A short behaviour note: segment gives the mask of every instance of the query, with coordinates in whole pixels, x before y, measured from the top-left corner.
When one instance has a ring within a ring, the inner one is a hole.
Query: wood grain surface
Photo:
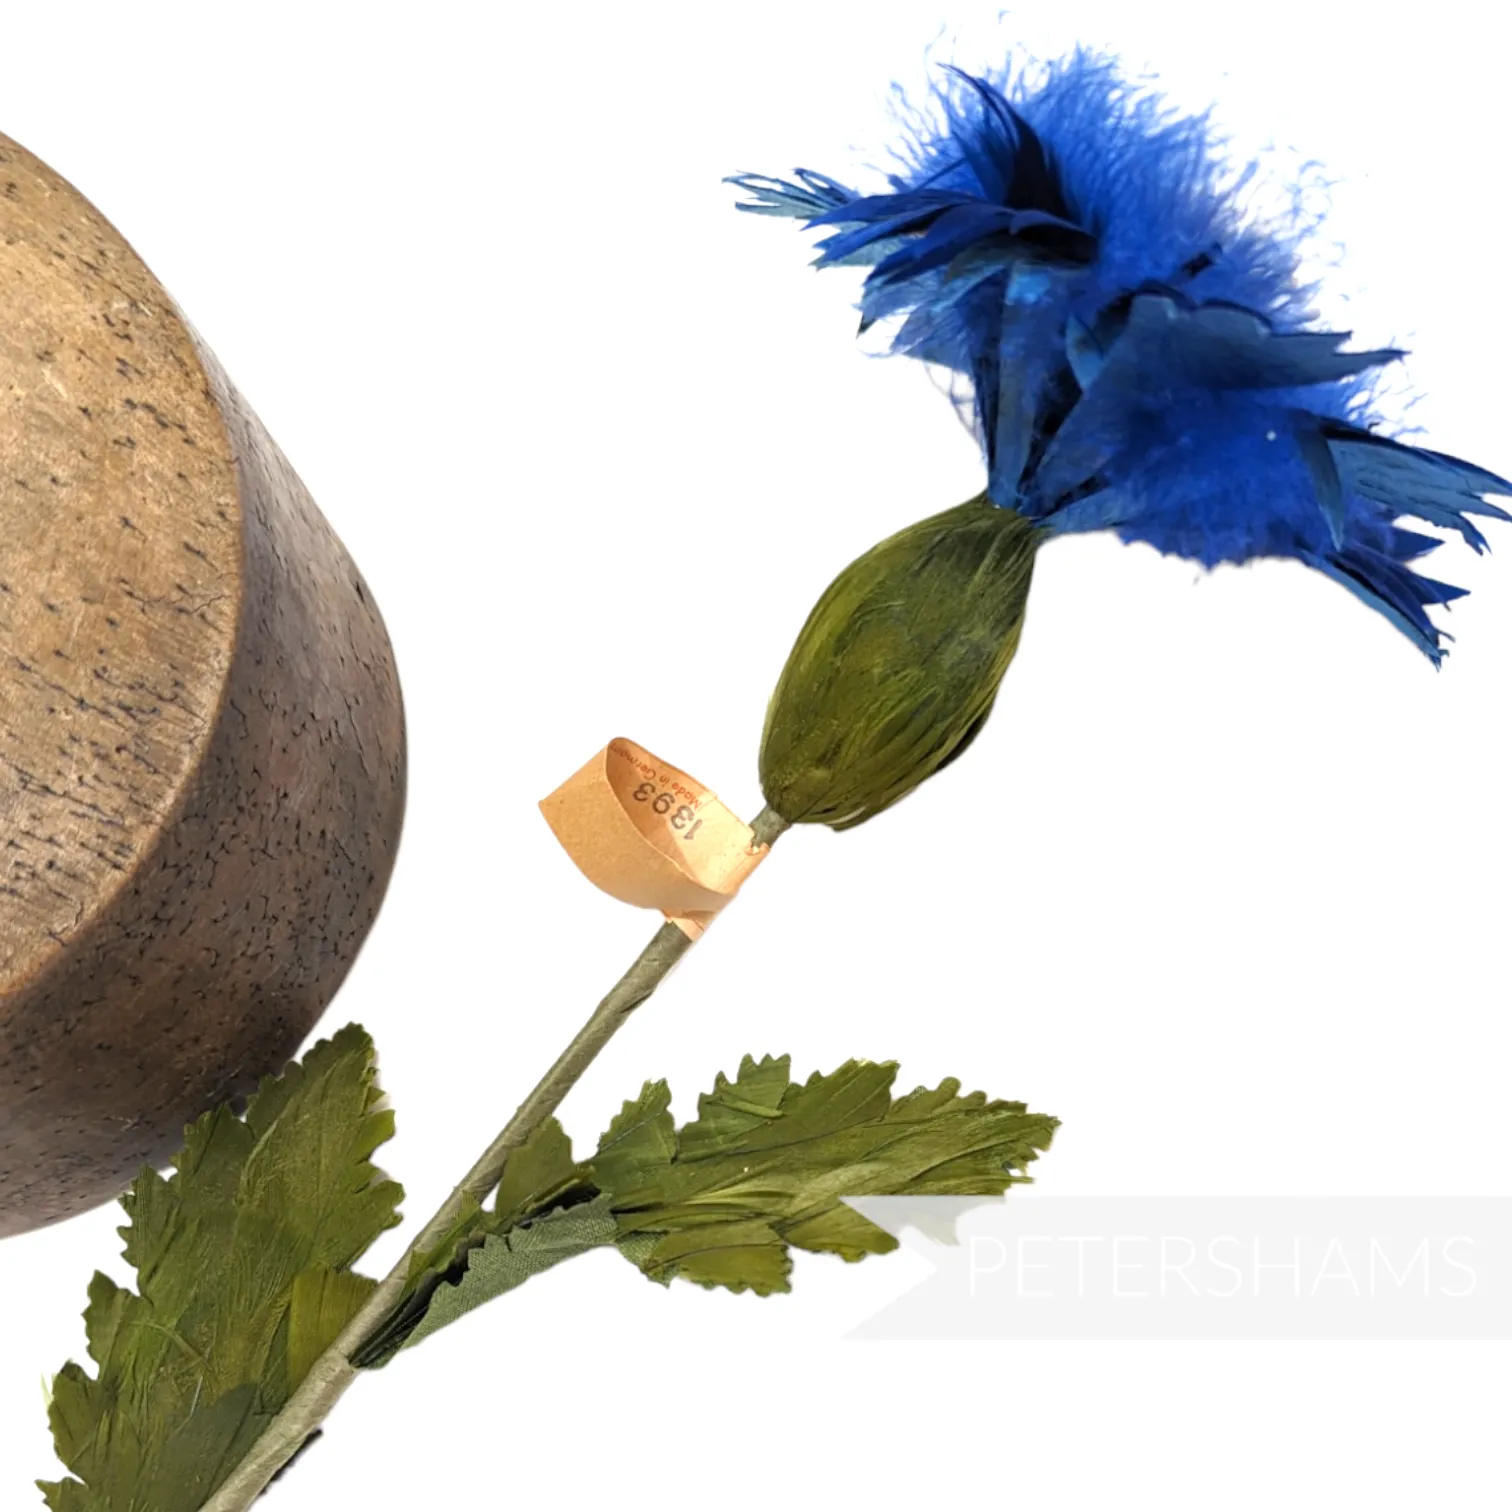
[[[248,1090],[296,1049],[339,987],[379,908],[397,847],[406,789],[403,713],[392,651],[373,597],[293,471],[182,314],[129,245],[73,187],[0,134],[0,1236],[35,1227],[115,1197],[143,1162],[162,1164],[198,1112]]]

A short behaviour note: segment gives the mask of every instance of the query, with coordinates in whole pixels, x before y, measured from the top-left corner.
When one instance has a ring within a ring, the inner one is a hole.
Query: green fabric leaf
[[[663,1085],[650,1083],[637,1102],[627,1105],[588,1166],[595,1181],[609,1196],[619,1227],[621,1250],[655,1280],[684,1279],[764,1294],[788,1288],[787,1246],[839,1254],[850,1261],[896,1248],[896,1241],[839,1201],[843,1196],[928,1194],[997,1195],[1027,1178],[1022,1169],[1049,1145],[1057,1120],[1028,1112],[1023,1103],[989,1100],[981,1092],[962,1095],[955,1079],[893,1099],[896,1065],[851,1061],[831,1073],[793,1082],[788,1057],[745,1058],[733,1082],[722,1075],[700,1100],[697,1120],[673,1130]]]
[[[299,1246],[304,1265],[349,1266],[381,1232],[397,1223],[402,1188],[379,1173],[368,1157],[394,1134],[394,1113],[380,1104],[383,1096],[376,1084],[371,1041],[363,1031],[350,1026],[321,1044],[277,1079],[267,1079],[248,1107],[245,1126],[258,1140],[240,1172],[236,1202],[243,1210],[276,1211],[286,1242]]]
[[[467,1271],[472,1253],[491,1235],[502,1235],[555,1208],[573,1206],[591,1200],[597,1192],[586,1183],[584,1168],[574,1159],[569,1138],[556,1118],[548,1118],[523,1145],[511,1152],[489,1211],[469,1197],[453,1223],[411,1260],[406,1295],[384,1326],[353,1358],[364,1369],[379,1369],[392,1359],[427,1312],[438,1286],[458,1282]]]
[[[605,1197],[557,1210],[502,1233],[491,1234],[468,1255],[466,1271],[454,1282],[447,1281],[436,1289],[423,1316],[402,1347],[412,1346],[451,1322],[554,1265],[615,1241],[618,1229]]]
[[[43,1493],[45,1502],[52,1512],[89,1512],[92,1505],[88,1492],[79,1481],[71,1479],[63,1482],[38,1481],[37,1485]]]
[[[666,1081],[646,1082],[638,1098],[626,1102],[600,1140],[591,1167],[594,1178],[603,1190],[634,1188],[645,1175],[659,1171],[669,1162],[676,1150],[676,1136],[670,1108],[671,1095]]]
[[[790,1290],[791,1258],[781,1233],[768,1224],[755,1219],[731,1222],[703,1224],[662,1235],[632,1235],[634,1260],[648,1277],[668,1285],[675,1275],[708,1287],[723,1286],[737,1293],[749,1289],[762,1296]]]
[[[258,1387],[244,1383],[206,1406],[198,1406],[182,1424],[168,1434],[143,1495],[133,1505],[144,1509],[173,1508],[198,1509],[247,1453],[274,1415],[260,1405]]]
[[[490,1232],[502,1233],[531,1217],[561,1203],[561,1199],[583,1183],[583,1170],[574,1158],[570,1139],[556,1118],[549,1118],[523,1146],[511,1153],[492,1205],[492,1212],[487,1227]]]
[[[308,1373],[311,1366],[337,1338],[367,1300],[377,1284],[372,1278],[352,1272],[321,1266],[299,1272],[292,1284],[289,1303],[286,1358],[287,1364],[287,1391],[291,1394]]]
[[[130,1220],[121,1232],[138,1287],[133,1293],[98,1273],[90,1284],[85,1323],[94,1376],[71,1362],[55,1378],[49,1412],[56,1451],[75,1479],[42,1484],[49,1505],[62,1512],[195,1512],[287,1399],[314,1359],[345,1325],[375,1283],[347,1269],[383,1230],[397,1222],[401,1189],[376,1169],[370,1157],[394,1130],[376,1081],[372,1041],[358,1026],[347,1026],[276,1078],[265,1078],[241,1119],[222,1106],[193,1123],[169,1177],[145,1168],[121,1202]]]
[[[764,1295],[789,1290],[792,1247],[835,1253],[849,1260],[894,1249],[897,1241],[839,1200],[850,1195],[933,1193],[996,1196],[1023,1179],[1022,1169],[1048,1146],[1058,1120],[1028,1112],[1024,1104],[962,1093],[954,1079],[894,1099],[895,1064],[854,1061],[796,1084],[787,1057],[745,1058],[733,1080],[721,1075],[699,1101],[697,1118],[678,1129],[671,1114],[668,1084],[649,1081],[612,1121],[590,1160],[575,1164],[567,1137],[554,1119],[511,1156],[491,1210],[472,1213],[432,1253],[433,1268],[414,1287],[406,1307],[358,1363],[370,1369],[548,1266],[611,1242],[650,1278],[667,1285],[675,1278]]]

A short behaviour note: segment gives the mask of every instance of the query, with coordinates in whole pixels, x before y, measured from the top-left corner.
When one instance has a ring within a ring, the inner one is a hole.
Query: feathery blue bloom
[[[793,181],[742,173],[730,179],[751,195],[742,211],[796,217],[823,231],[816,266],[870,265],[860,305],[863,331],[882,318],[901,317],[889,350],[943,366],[970,382],[973,427],[985,453],[989,497],[1058,533],[1107,529],[1208,566],[1266,556],[1295,558],[1333,578],[1390,620],[1437,664],[1447,637],[1426,612],[1464,593],[1410,567],[1442,541],[1395,523],[1404,516],[1458,532],[1478,553],[1487,545],[1471,516],[1512,519],[1483,494],[1512,494],[1512,483],[1457,458],[1400,443],[1377,432],[1370,399],[1377,369],[1404,354],[1394,349],[1343,351],[1350,334],[1314,330],[1298,259],[1306,224],[1254,225],[1238,198],[1255,167],[1230,184],[1205,117],[1181,117],[1154,95],[1130,89],[1110,60],[1080,49],[1031,83],[949,71],[935,92],[942,120],[917,131],[885,193],[860,194],[819,173],[798,169]]]

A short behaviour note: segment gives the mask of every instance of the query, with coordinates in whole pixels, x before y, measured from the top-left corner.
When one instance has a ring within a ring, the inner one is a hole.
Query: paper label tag
[[[631,905],[657,909],[695,940],[770,849],[755,844],[752,829],[700,782],[627,739],[616,738],[538,805],[555,835],[580,870],[603,891]]]

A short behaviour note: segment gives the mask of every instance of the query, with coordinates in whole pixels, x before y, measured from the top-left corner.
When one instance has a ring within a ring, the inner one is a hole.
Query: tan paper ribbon
[[[770,848],[755,845],[751,828],[698,781],[627,739],[614,739],[538,805],[560,843],[587,878],[610,895],[636,906],[658,909],[692,939],[697,939]]]

